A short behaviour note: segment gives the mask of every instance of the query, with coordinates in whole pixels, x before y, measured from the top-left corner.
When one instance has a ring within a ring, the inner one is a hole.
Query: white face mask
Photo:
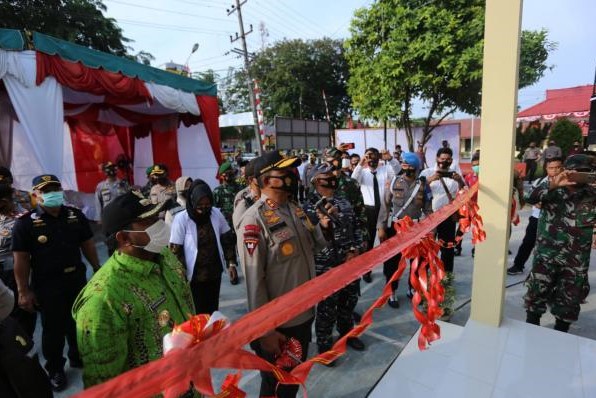
[[[147,228],[143,231],[138,231],[126,230],[122,232],[131,233],[139,233],[144,232],[149,236],[150,242],[145,246],[141,246],[133,245],[133,246],[144,250],[149,252],[158,254],[169,244],[170,234],[170,228],[163,220],[159,220]]]

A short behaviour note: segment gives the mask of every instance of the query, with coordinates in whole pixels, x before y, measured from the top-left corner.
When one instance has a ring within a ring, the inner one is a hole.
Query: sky
[[[107,16],[114,18],[123,30],[125,36],[133,40],[132,46],[137,50],[148,51],[155,56],[154,66],[161,67],[169,61],[185,64],[187,60],[191,70],[195,72],[213,69],[223,78],[230,67],[242,68],[243,60],[229,50],[242,47],[240,40],[230,43],[230,36],[235,36],[239,29],[237,14],[228,15],[227,10],[236,0],[104,0],[104,4],[108,7]],[[550,56],[547,63],[554,66],[538,83],[520,91],[518,99],[519,105],[523,109],[545,99],[545,89],[568,87],[593,83],[596,65],[596,24],[592,22],[596,11],[596,0],[524,0],[522,29],[539,29],[546,28],[549,32],[549,39],[558,43],[558,48]],[[355,9],[370,5],[373,0],[247,0],[242,8],[245,30],[253,24],[253,32],[247,35],[248,51],[257,51],[263,46],[285,38],[315,39],[324,37],[345,38],[349,36],[349,25]],[[198,51],[190,55],[194,42],[199,44]],[[263,23],[269,35],[263,35],[259,28]]]

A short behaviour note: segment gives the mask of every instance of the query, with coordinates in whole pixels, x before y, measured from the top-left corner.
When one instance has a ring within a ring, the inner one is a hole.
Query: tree
[[[457,110],[472,114],[479,114],[481,97],[484,20],[484,0],[378,0],[368,8],[363,8],[356,11],[350,27],[351,36],[345,43],[345,55],[350,68],[348,90],[355,108],[361,116],[379,121],[394,121],[406,131],[410,151],[414,151],[412,118],[413,104],[422,101],[427,107],[423,129],[423,144],[427,143],[431,137],[433,129],[445,118]],[[548,53],[557,46],[547,40],[547,31],[524,32],[522,36],[522,47],[520,88],[535,83],[549,67],[545,64]]]
[[[223,80],[219,87],[219,92],[223,103],[223,107],[227,113],[234,113],[251,112],[252,110],[250,104],[248,86],[247,88],[246,72],[242,69],[229,68],[227,76]]]
[[[343,41],[324,38],[317,40],[285,40],[259,51],[251,64],[251,76],[258,80],[262,92],[261,97],[265,120],[271,122],[276,115],[308,119],[327,119],[327,115],[323,92],[326,96],[330,121],[335,126],[339,126],[351,108],[351,100],[347,93],[348,66],[344,59]]]
[[[564,155],[566,155],[572,147],[574,142],[577,141],[581,142],[583,138],[581,128],[575,123],[565,118],[554,123],[549,135],[549,140],[554,140],[557,146],[561,148]]]
[[[115,19],[107,17],[103,14],[107,9],[101,0],[0,0],[0,28],[6,28],[35,31],[46,34],[114,55],[126,57],[148,65],[155,58],[149,53],[142,51],[136,53],[129,45],[133,41],[123,36],[122,30],[116,23]]]

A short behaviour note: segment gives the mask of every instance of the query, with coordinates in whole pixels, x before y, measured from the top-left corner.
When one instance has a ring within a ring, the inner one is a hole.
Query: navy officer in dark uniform
[[[25,213],[16,220],[13,231],[12,249],[14,258],[14,269],[18,292],[18,303],[21,308],[32,312],[38,310],[41,316],[43,330],[42,335],[42,351],[47,361],[45,366],[49,374],[51,385],[56,392],[66,388],[67,380],[64,371],[65,360],[63,356],[64,338],[68,340],[68,355],[71,367],[82,367],[77,345],[75,323],[71,315],[72,305],[79,292],[86,285],[86,268],[82,261],[81,250],[95,271],[99,266],[98,258],[92,232],[87,219],[78,209],[63,205],[64,198],[61,183],[55,175],[41,175],[33,179],[33,194],[36,198],[38,205],[36,209]]]

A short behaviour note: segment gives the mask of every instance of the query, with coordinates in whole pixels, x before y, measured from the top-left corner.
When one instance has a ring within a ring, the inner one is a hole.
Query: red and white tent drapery
[[[184,174],[214,184],[220,158],[217,97],[201,95],[103,70],[86,67],[82,63],[66,61],[58,56],[35,51],[0,51],[0,79],[5,89],[0,91],[1,104],[10,104],[0,109],[0,131],[3,137],[0,147],[4,163],[9,160],[17,188],[29,189],[33,176],[44,173],[52,173],[61,177],[65,189],[91,193],[103,177],[100,165],[107,161],[115,161],[117,156],[124,155],[134,162],[134,183],[142,186],[145,182],[145,169],[156,162],[169,165],[172,179]]]

